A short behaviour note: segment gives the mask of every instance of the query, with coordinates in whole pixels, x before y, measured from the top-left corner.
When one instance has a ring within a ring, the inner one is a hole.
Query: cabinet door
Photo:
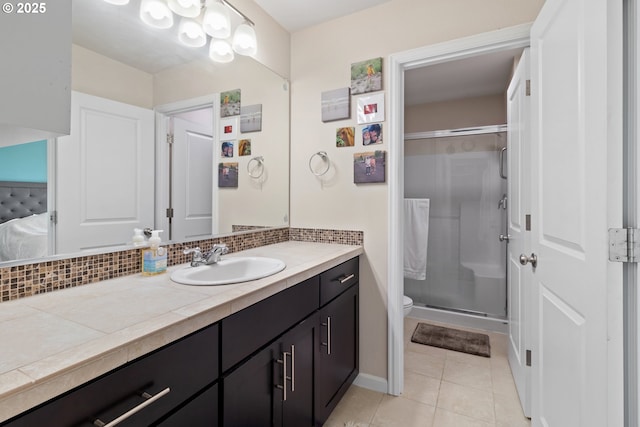
[[[167,418],[153,426],[166,427],[216,427],[219,425],[218,414],[218,384],[215,384]]]
[[[316,387],[315,405],[316,417],[316,425],[321,425],[328,417],[355,378],[358,372],[358,286],[355,285],[320,310],[320,332],[316,343],[317,355],[317,361],[315,369]]]
[[[273,418],[274,374],[274,363],[278,356],[279,347],[277,343],[269,346],[259,352],[238,367],[223,378],[223,426],[260,427],[271,426]]]
[[[313,378],[314,356],[314,344],[318,331],[318,317],[314,315],[304,321],[283,336],[279,343],[279,356],[275,366],[275,413],[274,426],[296,427],[313,426],[314,421],[313,412]]]

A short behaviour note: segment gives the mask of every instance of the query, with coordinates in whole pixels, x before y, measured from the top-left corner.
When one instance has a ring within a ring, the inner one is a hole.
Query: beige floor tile
[[[432,406],[436,406],[440,385],[440,380],[410,371],[406,371],[404,377],[404,390],[402,396],[408,399],[431,405]]]
[[[465,386],[487,390],[492,390],[492,375],[490,366],[483,366],[473,365],[466,363],[462,363],[448,359],[446,360],[442,380]]]
[[[503,395],[512,396],[517,396],[517,391],[513,377],[510,370],[508,372],[500,371],[497,372],[493,371],[492,376],[493,389],[494,393]]]
[[[493,393],[488,390],[484,390],[463,386],[445,381],[442,381],[438,400],[437,407],[476,419],[491,423],[495,422],[494,404]]]
[[[512,393],[510,394],[494,394],[494,399],[496,419],[499,425],[513,427],[527,426],[530,425],[530,420],[525,417],[517,394]]]
[[[390,396],[386,395],[382,400],[375,415],[372,423],[372,427],[431,427],[433,424],[433,420],[435,412],[435,407],[401,397]]]
[[[330,417],[324,425],[333,426],[343,425],[349,422],[362,424],[363,426],[367,426],[371,422],[382,399],[384,394],[352,385],[347,391],[332,413]]]
[[[433,357],[441,359],[446,359],[448,350],[441,348],[428,345],[420,344],[412,342],[408,342],[405,346],[405,351],[412,351],[418,353],[427,354]]]
[[[475,419],[439,408],[437,408],[436,411],[433,427],[493,427],[495,424]]]
[[[441,379],[445,364],[445,360],[443,359],[426,354],[413,352],[414,351],[406,351],[404,357],[404,362],[405,372],[410,371],[425,375],[437,379]]]
[[[447,350],[446,356],[447,360],[452,360],[461,363],[487,368],[491,368],[491,358],[469,354],[467,353],[449,350]]]

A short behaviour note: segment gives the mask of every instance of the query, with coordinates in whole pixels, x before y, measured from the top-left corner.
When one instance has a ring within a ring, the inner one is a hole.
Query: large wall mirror
[[[46,257],[107,251],[131,244],[133,229],[147,227],[165,230],[163,241],[187,241],[256,228],[287,226],[289,209],[289,86],[287,80],[251,58],[238,55],[228,64],[213,63],[208,55],[208,46],[195,49],[178,44],[175,30],[158,30],[146,26],[137,16],[141,0],[131,0],[128,5],[118,6],[99,0],[73,0],[71,135],[58,138],[0,147],[0,206],[24,201],[6,200],[20,194],[41,194],[40,199],[47,199],[42,209],[29,205],[25,212],[0,215],[0,266],[39,261]],[[241,115],[226,116],[220,94],[230,91],[240,95]],[[34,204],[34,197],[18,196]]]

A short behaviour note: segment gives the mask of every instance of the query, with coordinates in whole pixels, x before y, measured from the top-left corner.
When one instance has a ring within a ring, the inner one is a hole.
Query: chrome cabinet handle
[[[283,385],[276,385],[276,388],[283,390],[283,401],[287,401],[287,389],[286,384],[288,379],[291,383],[291,391],[293,392],[295,388],[295,360],[294,362],[295,354],[295,347],[293,344],[291,347],[291,352],[282,352],[282,359],[277,359],[276,362],[283,365]],[[292,372],[291,376],[287,376],[287,356],[291,357],[292,362],[291,371]]]
[[[537,257],[533,252],[530,256],[524,255],[526,254],[521,254],[519,258],[521,265],[525,265],[529,262],[533,268],[537,268]]]
[[[499,241],[504,242],[504,241],[509,242],[511,237],[511,235],[507,234],[508,235],[500,234],[498,238],[499,238]]]
[[[355,277],[355,274],[351,274],[347,276],[342,276],[342,277],[337,280],[339,280],[341,284],[343,284],[348,281]]]
[[[115,426],[156,401],[170,392],[170,388],[168,386],[167,388],[158,393],[154,396],[149,394],[145,392],[140,395],[147,400],[121,415],[115,419],[108,423],[105,423],[99,419],[97,419],[92,423],[97,427],[110,427]]]
[[[507,149],[506,147],[505,147],[501,149],[499,159],[499,174],[502,179],[507,179],[507,177],[504,172],[504,155]]]
[[[322,326],[327,326],[327,342],[323,342],[320,344],[327,347],[327,354],[330,355],[331,353],[331,317],[327,316],[327,321],[326,323],[322,323],[321,322]]]

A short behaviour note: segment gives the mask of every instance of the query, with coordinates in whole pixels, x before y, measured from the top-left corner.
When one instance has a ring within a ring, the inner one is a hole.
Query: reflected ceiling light
[[[207,40],[206,35],[201,25],[194,21],[190,19],[186,18],[182,18],[179,25],[178,36],[180,42],[187,46],[192,47],[201,47],[205,45]]]
[[[210,45],[209,51],[209,55],[212,60],[216,62],[223,63],[227,63],[233,61],[234,57],[234,53],[229,43],[225,40],[216,39],[212,39]]]
[[[104,0],[105,2],[116,5],[125,5],[129,3],[129,0]]]
[[[257,50],[257,42],[255,30],[249,22],[245,21],[236,28],[233,38],[232,46],[234,51],[242,55],[252,56],[256,54]]]
[[[207,0],[205,12],[203,20],[203,27],[206,33],[213,37],[224,39],[230,36],[231,32],[231,24],[229,10],[220,0]]]
[[[201,11],[201,0],[168,0],[168,5],[171,10],[178,15],[183,17],[194,18],[200,15]]]
[[[173,15],[166,3],[160,0],[142,0],[140,8],[140,19],[148,25],[156,28],[163,29],[169,28],[173,26]]]

